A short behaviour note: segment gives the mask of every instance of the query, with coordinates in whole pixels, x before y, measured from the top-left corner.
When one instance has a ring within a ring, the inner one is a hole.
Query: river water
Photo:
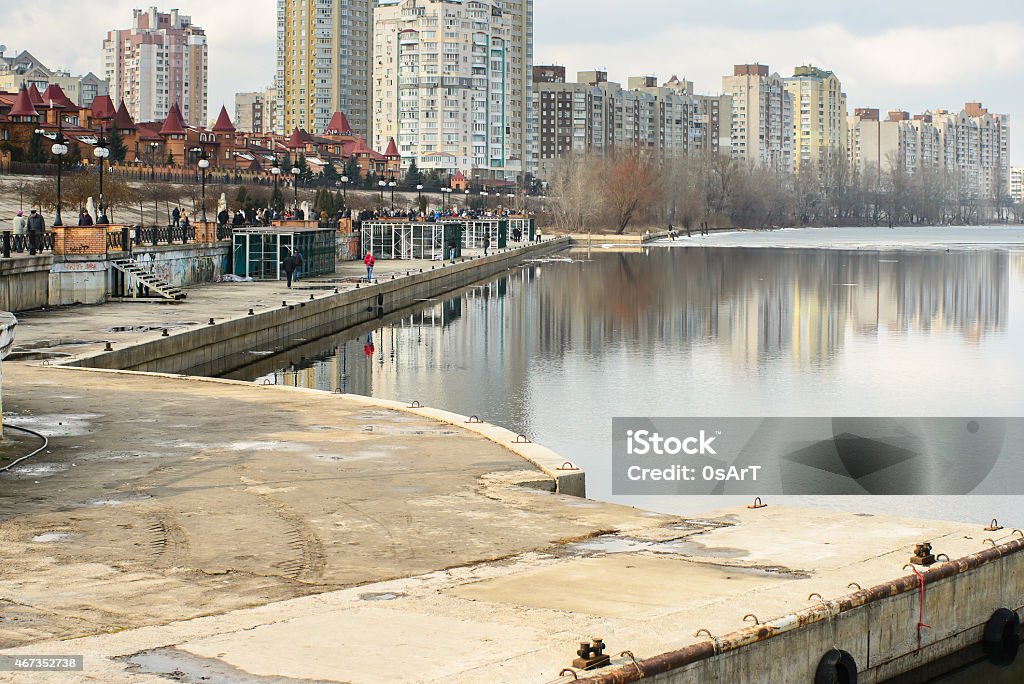
[[[962,228],[958,229],[833,229],[723,234],[659,244],[639,253],[619,253],[599,245],[524,266],[468,289],[387,318],[379,328],[304,345],[300,350],[268,356],[228,377],[411,401],[479,417],[526,435],[586,469],[589,496],[670,513],[688,514],[749,503],[748,497],[613,497],[610,476],[613,416],[1024,416],[1024,230],[1012,228]],[[861,512],[980,522],[998,518],[1005,525],[1024,526],[1024,495],[939,497],[772,497],[772,503],[816,506]],[[1000,463],[989,477],[1001,482],[1024,482],[1024,463]]]

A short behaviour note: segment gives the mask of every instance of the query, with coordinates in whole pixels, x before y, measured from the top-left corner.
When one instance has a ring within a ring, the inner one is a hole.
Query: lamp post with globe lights
[[[94,151],[94,156],[98,159],[99,179],[99,193],[97,213],[97,220],[105,216],[103,198],[104,160],[110,157],[110,151],[101,131],[101,133]]]
[[[391,193],[391,209],[393,213],[395,209],[395,192],[397,184],[398,183],[394,180],[394,176],[392,176],[388,183]]]
[[[298,212],[298,186],[299,176],[301,171],[298,167],[294,167],[290,170],[293,177],[294,205],[294,212]]]
[[[422,192],[424,188],[423,184],[418,184],[416,187],[418,195],[417,206],[418,213],[423,207],[422,196]]]
[[[62,174],[63,156],[67,155],[69,150],[62,132],[62,116],[58,116],[58,131],[54,143],[51,148],[52,154],[57,157],[57,199],[55,211],[54,227],[59,227],[63,226],[62,219]],[[39,135],[44,135],[45,131],[38,128],[35,132]]]
[[[347,175],[343,175],[340,180],[342,184],[343,192],[343,203],[346,210],[348,209],[347,198],[347,187],[350,181],[349,177]]]
[[[378,184],[380,191],[380,205],[383,210],[384,203],[384,190],[388,183],[384,180],[379,180]]]
[[[209,167],[210,163],[206,156],[205,150],[202,150],[198,165],[201,170],[201,200],[202,202],[201,217],[202,222],[207,223],[206,204],[206,174]]]

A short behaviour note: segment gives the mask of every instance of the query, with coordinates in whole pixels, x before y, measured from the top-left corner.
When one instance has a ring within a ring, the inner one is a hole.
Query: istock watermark
[[[847,418],[639,418],[613,419],[613,494],[622,495],[786,494],[791,495],[964,495],[1019,494],[1024,491],[1024,418]]]

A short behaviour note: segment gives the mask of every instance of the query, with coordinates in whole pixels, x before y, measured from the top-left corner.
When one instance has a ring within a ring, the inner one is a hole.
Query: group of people
[[[702,221],[698,226],[700,236],[706,236],[710,235],[710,230],[708,222]],[[678,230],[670,223],[668,226],[668,235],[671,241],[674,241],[680,234]],[[692,237],[692,229],[688,224],[685,229],[687,238]]]
[[[27,248],[32,256],[43,250],[43,238],[46,228],[46,222],[41,214],[35,209],[31,209],[28,217],[25,216],[23,211],[19,210],[12,221],[12,235],[21,239],[15,239],[14,250],[19,251]],[[27,245],[24,243],[27,236]]]

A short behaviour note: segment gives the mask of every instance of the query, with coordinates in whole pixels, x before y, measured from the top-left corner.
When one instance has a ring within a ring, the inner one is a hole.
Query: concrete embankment
[[[219,320],[204,328],[186,330],[153,340],[76,360],[72,364],[84,367],[169,373],[187,372],[212,376],[222,375],[251,361],[242,354],[247,351],[276,348],[297,338],[315,339],[375,320],[389,313],[468,285],[518,265],[525,257],[545,255],[568,247],[568,239],[555,239],[543,243],[508,249],[492,255],[464,261],[454,265],[439,262],[419,272],[378,281],[376,285],[319,297],[311,292],[312,300],[292,300],[287,305],[249,315],[241,310],[235,318]]]

